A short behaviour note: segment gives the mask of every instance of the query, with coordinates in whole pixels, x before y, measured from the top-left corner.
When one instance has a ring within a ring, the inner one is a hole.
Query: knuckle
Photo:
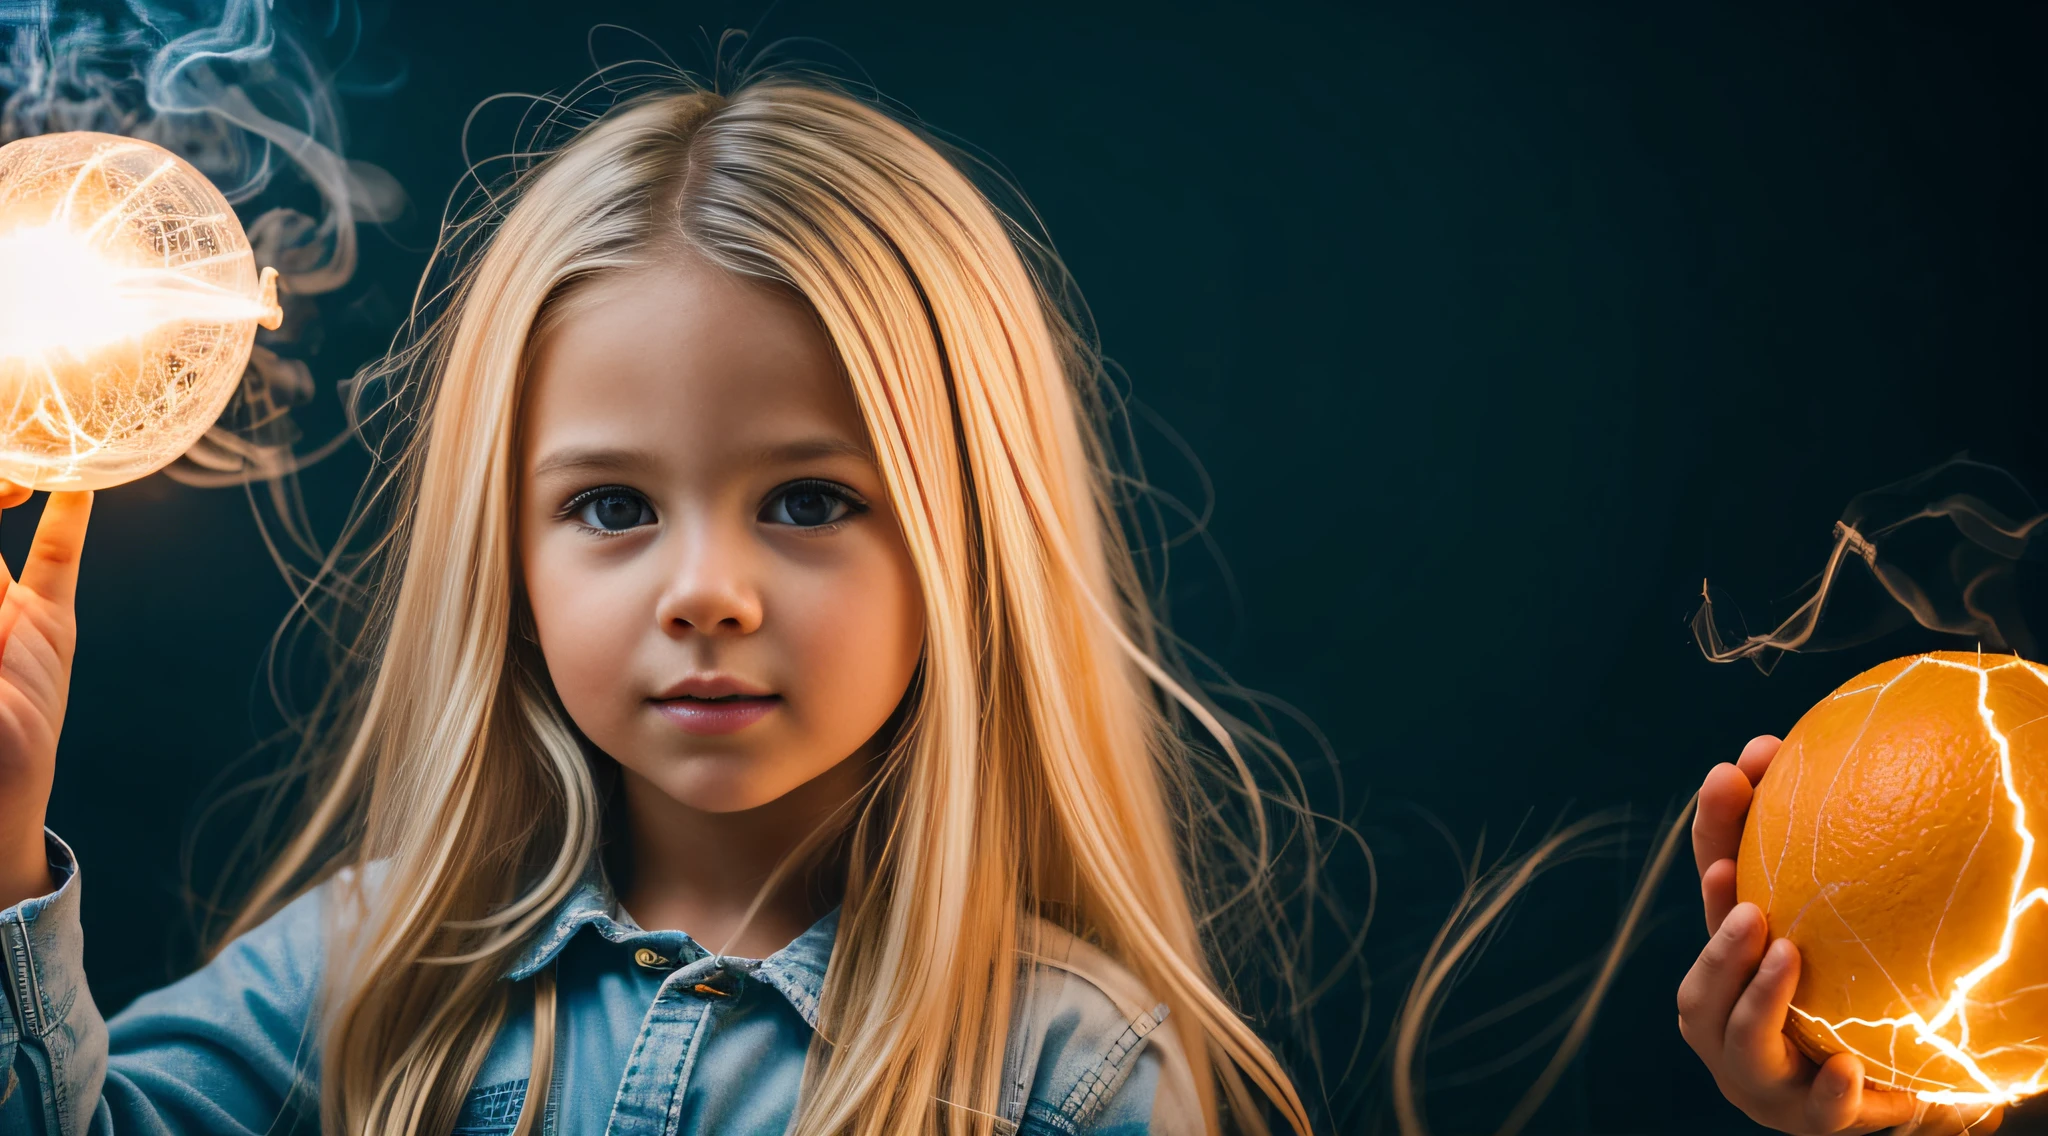
[[[1718,979],[1727,972],[1731,964],[1731,948],[1728,934],[1717,933],[1702,950],[1693,967],[1693,973],[1705,980]]]
[[[1688,1021],[1696,1016],[1701,1008],[1702,998],[1692,977],[1690,975],[1679,987],[1675,1001],[1682,1029]]]

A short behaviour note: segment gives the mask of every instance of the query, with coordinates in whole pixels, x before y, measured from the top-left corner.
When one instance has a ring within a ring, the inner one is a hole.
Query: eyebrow
[[[575,448],[559,450],[550,453],[536,464],[532,473],[536,478],[564,472],[602,472],[629,469],[643,464],[645,458],[636,451],[624,449],[601,448]]]
[[[648,454],[642,450],[612,447],[588,447],[557,450],[542,458],[534,467],[533,476],[539,478],[561,473],[617,472],[637,469],[649,464]],[[741,455],[739,461],[751,465],[789,464],[831,457],[853,457],[872,464],[874,456],[866,446],[835,437],[822,436],[761,447]]]
[[[870,463],[874,462],[874,455],[865,445],[830,436],[818,436],[759,448],[744,455],[743,460],[756,465],[786,464],[832,457],[852,457]]]

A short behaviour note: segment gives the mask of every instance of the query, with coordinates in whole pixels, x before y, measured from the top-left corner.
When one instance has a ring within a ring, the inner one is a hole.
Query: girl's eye
[[[786,487],[779,491],[769,500],[760,517],[765,522],[804,528],[817,528],[833,524],[853,514],[864,512],[868,509],[846,488],[823,482],[806,482]]]
[[[623,489],[610,488],[592,491],[571,505],[577,520],[591,528],[610,533],[621,532],[653,521],[652,511],[640,495]]]

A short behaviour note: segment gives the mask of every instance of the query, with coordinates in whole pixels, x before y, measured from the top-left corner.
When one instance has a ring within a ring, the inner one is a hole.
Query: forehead
[[[865,446],[866,435],[854,397],[830,342],[807,305],[793,296],[692,259],[595,279],[578,292],[571,308],[532,346],[520,421],[528,463],[548,449],[569,446],[627,447],[705,459],[794,437],[833,436]]]

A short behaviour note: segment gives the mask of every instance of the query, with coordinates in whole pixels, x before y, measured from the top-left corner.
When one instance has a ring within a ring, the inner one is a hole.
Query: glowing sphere
[[[202,174],[170,152],[147,142],[106,134],[74,132],[26,138],[0,148],[0,478],[46,489],[96,489],[139,478],[173,461],[216,421],[248,364],[257,325],[278,327],[274,270],[258,271],[245,232],[225,198]]]
[[[2006,1102],[2048,1087],[2048,843],[2048,669],[2012,656],[1941,652],[1888,662],[1851,680],[1798,720],[1756,791],[1738,855],[1737,897],[1763,907],[1773,936],[1791,937],[1803,957],[1788,1030],[1802,1049],[1818,1059],[1842,1050],[1861,1054],[1870,1082],[1913,1091],[1924,1100],[1962,1104]]]

